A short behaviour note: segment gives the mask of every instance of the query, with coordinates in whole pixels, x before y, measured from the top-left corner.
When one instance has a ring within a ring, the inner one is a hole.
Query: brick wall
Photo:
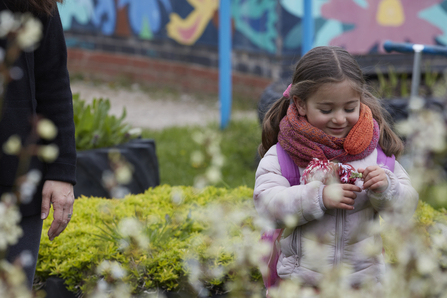
[[[94,51],[72,48],[68,48],[68,67],[71,75],[81,74],[85,76],[92,76],[111,81],[125,78],[130,80],[147,86],[164,87],[171,88],[186,92],[210,94],[218,94],[218,70],[214,68],[191,64],[151,58],[143,56],[121,54],[99,51]],[[238,96],[246,98],[249,100],[257,101],[263,91],[272,81],[271,79],[233,72],[233,96]]]

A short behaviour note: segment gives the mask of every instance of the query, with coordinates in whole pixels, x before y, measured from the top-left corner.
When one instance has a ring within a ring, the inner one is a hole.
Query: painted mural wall
[[[360,54],[381,51],[381,43],[387,39],[395,41],[447,45],[447,0],[313,0],[313,16],[315,20],[315,36],[314,45],[333,45],[342,46],[353,53]],[[68,0],[59,7],[65,31],[93,33],[108,36],[128,37],[133,36],[144,40],[167,39],[186,46],[200,44],[217,46],[217,22],[219,0]],[[293,52],[297,54],[301,45],[301,19],[303,15],[303,0],[232,0],[232,13],[234,28],[234,48],[273,54]]]

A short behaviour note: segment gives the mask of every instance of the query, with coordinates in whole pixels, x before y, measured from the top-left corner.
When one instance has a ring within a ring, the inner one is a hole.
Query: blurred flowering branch
[[[109,159],[110,170],[105,170],[102,174],[102,182],[104,186],[109,193],[112,198],[123,198],[130,193],[129,189],[125,185],[131,182],[134,169],[132,164],[128,162],[124,156],[120,153],[118,149],[111,149],[108,155]]]
[[[409,106],[410,111],[408,119],[397,124],[397,129],[400,134],[406,138],[406,152],[401,158],[401,162],[408,172],[411,178],[413,185],[423,199],[427,199],[436,206],[442,206],[447,207],[447,198],[444,194],[441,198],[430,191],[435,187],[442,185],[446,186],[445,190],[447,190],[445,169],[442,163],[446,163],[446,145],[447,133],[445,116],[441,112],[436,110],[424,109],[424,98],[416,97],[411,99]],[[437,155],[442,155],[444,158],[436,158]],[[436,195],[436,199],[432,198]]]
[[[14,155],[18,157],[19,163],[13,191],[2,195],[0,203],[0,250],[1,254],[0,267],[0,297],[10,298],[17,297],[33,297],[27,286],[26,278],[21,269],[33,262],[32,257],[25,253],[12,264],[4,260],[8,246],[16,244],[23,232],[19,225],[21,217],[18,205],[30,202],[36,190],[41,178],[41,173],[35,170],[28,171],[31,156],[37,156],[47,162],[53,161],[58,155],[57,148],[52,145],[35,145],[39,139],[52,140],[57,134],[57,130],[49,120],[43,120],[35,117],[32,121],[32,133],[23,145],[20,135],[11,135],[7,141],[2,146],[3,152],[8,155]],[[42,23],[30,13],[18,14],[5,10],[0,13],[0,39],[4,40],[5,47],[0,48],[0,122],[2,118],[6,94],[9,83],[14,80],[20,80],[25,72],[14,64],[23,51],[33,51],[37,46],[42,34]]]
[[[15,14],[7,10],[4,11],[0,12],[0,38],[6,40],[6,49],[0,48],[0,83],[1,87],[0,92],[0,115],[2,114],[2,110],[5,92],[10,81],[20,79],[23,75],[23,70],[13,65],[23,51],[33,51],[37,46],[42,34],[42,23],[30,13],[19,14]]]
[[[194,187],[201,189],[208,185],[215,184],[222,181],[222,170],[225,160],[220,148],[221,136],[218,132],[208,129],[202,132],[196,132],[192,135],[192,139],[202,147],[198,150],[191,153],[191,162],[194,168],[205,168],[204,174],[198,175],[195,179]]]

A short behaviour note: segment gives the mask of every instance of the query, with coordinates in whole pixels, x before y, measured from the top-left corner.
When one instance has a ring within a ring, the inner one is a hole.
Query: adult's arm
[[[52,121],[56,125],[58,132],[56,139],[50,142],[57,144],[59,150],[59,155],[54,162],[46,164],[43,180],[51,180],[64,181],[75,185],[76,150],[75,146],[72,97],[70,86],[69,76],[67,68],[67,53],[63,31],[58,11],[53,12],[53,16],[40,18],[43,24],[43,36],[38,47],[34,53],[34,65],[36,108],[37,113]]]
[[[45,164],[44,178],[45,182],[42,195],[42,218],[45,219],[48,215],[51,203],[53,205],[54,211],[53,221],[49,230],[48,235],[51,240],[62,232],[68,224],[72,213],[74,200],[73,186],[76,182],[75,174],[76,160],[76,150],[75,146],[72,97],[67,66],[67,53],[62,26],[59,14],[57,9],[52,16],[40,18],[43,24],[43,36],[39,46],[34,53],[34,65],[36,108],[36,112],[54,123],[58,130],[57,136],[53,142],[59,147],[59,155],[54,162]]]

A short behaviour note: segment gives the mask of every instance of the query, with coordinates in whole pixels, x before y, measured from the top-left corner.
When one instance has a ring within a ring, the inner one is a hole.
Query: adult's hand
[[[65,229],[69,222],[73,213],[74,196],[73,187],[71,183],[59,181],[47,180],[44,184],[42,194],[41,218],[46,219],[49,213],[51,204],[53,205],[54,210],[53,217],[53,221],[48,232],[48,236],[51,241],[61,233]]]

